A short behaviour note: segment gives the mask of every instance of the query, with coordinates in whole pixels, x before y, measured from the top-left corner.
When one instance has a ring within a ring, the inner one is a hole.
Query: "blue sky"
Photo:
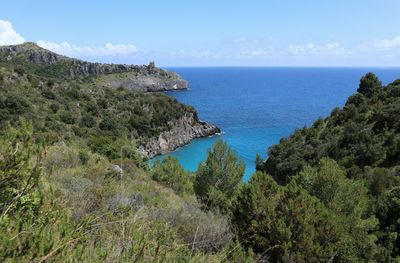
[[[14,44],[23,41],[34,41],[42,46],[63,54],[93,61],[144,64],[151,60],[162,66],[400,66],[400,0],[324,0],[289,0],[285,1],[271,0],[204,0],[200,1],[168,0],[150,1],[140,0],[86,1],[44,0],[27,1],[5,1],[1,4],[0,15],[0,44]]]

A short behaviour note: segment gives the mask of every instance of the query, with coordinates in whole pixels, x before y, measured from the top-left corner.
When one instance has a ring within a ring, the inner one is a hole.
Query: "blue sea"
[[[246,165],[245,181],[255,170],[255,162],[256,154],[260,154],[263,158],[267,158],[267,149],[272,145],[278,143],[280,139],[289,135],[297,128],[311,125],[319,117],[327,117],[335,106],[342,107],[349,96],[356,92],[360,77],[371,71],[377,75],[385,85],[400,77],[400,68],[241,68],[168,68],[180,74],[184,79],[189,80],[189,90],[166,92],[170,96],[175,97],[178,101],[195,107],[199,113],[201,119],[219,126],[224,134],[220,136],[198,139],[168,155],[178,158],[184,168],[190,171],[195,171],[201,161],[205,160],[207,150],[221,137],[229,143]],[[165,155],[154,159],[164,158]]]

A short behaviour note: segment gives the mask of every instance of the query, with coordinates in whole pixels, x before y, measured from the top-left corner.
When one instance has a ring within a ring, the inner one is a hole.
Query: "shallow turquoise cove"
[[[396,68],[236,68],[171,68],[190,82],[190,89],[186,91],[172,91],[166,93],[176,98],[181,102],[194,106],[197,110],[201,119],[219,126],[223,132],[221,136],[198,139],[168,155],[177,157],[186,170],[195,171],[199,163],[205,159],[207,149],[211,147],[219,137],[227,141],[237,152],[240,158],[244,160],[246,167],[245,181],[247,180],[255,170],[255,159],[257,152],[266,158],[268,147],[279,142],[280,139],[291,134],[295,129],[311,124],[320,116],[327,117],[335,106],[343,106],[347,98],[356,91],[360,77],[370,71],[375,72],[385,84],[390,82],[400,77],[400,69]],[[165,155],[154,158],[151,162],[165,157]]]

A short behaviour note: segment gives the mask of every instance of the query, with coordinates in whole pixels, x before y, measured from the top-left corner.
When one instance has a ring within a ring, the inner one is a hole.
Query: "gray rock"
[[[176,149],[189,143],[194,139],[204,137],[212,136],[220,133],[220,129],[214,125],[201,121],[197,117],[196,113],[186,113],[183,117],[173,122],[170,122],[169,125],[171,129],[160,134],[158,137],[150,139],[147,143],[139,147],[139,151],[148,158],[152,158],[158,155],[168,153]]]
[[[28,42],[20,45],[0,46],[0,62],[13,62],[22,66],[27,63],[35,64],[39,68],[45,68],[50,66],[56,66],[65,73],[62,77],[66,79],[74,79],[87,77],[91,77],[95,84],[106,86],[113,88],[118,88],[122,86],[131,89],[151,92],[182,89],[187,89],[188,85],[187,81],[182,79],[178,74],[155,67],[154,61],[147,65],[106,64],[89,62],[60,55],[40,47],[34,43]]]
[[[119,176],[123,176],[124,173],[122,168],[118,165],[114,165],[111,167],[111,171]]]

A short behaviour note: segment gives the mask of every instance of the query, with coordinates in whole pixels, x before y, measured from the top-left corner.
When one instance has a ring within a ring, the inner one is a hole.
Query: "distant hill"
[[[146,91],[161,91],[173,89],[186,89],[188,84],[187,81],[183,80],[178,74],[155,67],[154,63],[150,63],[146,66],[117,64],[113,64],[93,63],[60,55],[45,49],[32,42],[27,42],[19,45],[0,46],[0,66],[6,67],[11,66],[22,68],[28,73],[38,75],[42,77],[53,78],[67,80],[75,80],[79,79],[97,86],[116,88],[123,86],[130,89]]]

